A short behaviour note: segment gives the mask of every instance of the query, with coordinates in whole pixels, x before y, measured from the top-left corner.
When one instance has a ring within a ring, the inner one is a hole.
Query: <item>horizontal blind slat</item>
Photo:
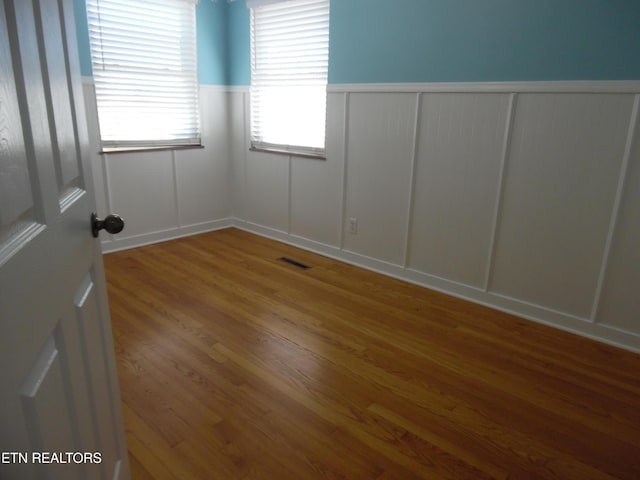
[[[254,147],[313,154],[323,154],[325,141],[326,93],[329,33],[329,0],[290,0],[251,8],[251,70],[252,74],[251,99],[251,140]]]
[[[96,96],[103,147],[154,145],[200,144],[196,45],[195,36],[195,0],[186,0],[87,0],[87,10]]]

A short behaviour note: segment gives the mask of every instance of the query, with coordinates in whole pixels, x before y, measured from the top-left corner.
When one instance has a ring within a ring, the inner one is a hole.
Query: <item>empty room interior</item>
[[[122,214],[127,228],[116,236],[102,236],[104,252],[127,250],[123,254],[105,255],[112,300],[126,310],[150,289],[138,307],[147,313],[112,313],[130,456],[142,464],[141,471],[165,470],[177,478],[637,478],[640,474],[640,10],[635,2],[473,2],[331,0],[325,160],[251,150],[251,13],[245,1],[202,0],[195,6],[202,149],[96,154],[101,148],[83,12],[78,12],[79,46],[98,212]],[[513,317],[439,296],[432,303],[430,291],[358,272],[326,257],[510,313]],[[203,243],[164,252],[161,244],[148,250],[126,249],[202,232],[223,231],[193,242]],[[157,247],[157,261],[185,269],[144,271]],[[322,255],[313,257],[244,233],[273,239]],[[311,267],[306,271],[278,261],[282,256]],[[637,356],[609,349],[604,344],[626,347]],[[149,331],[136,331],[128,322],[148,324]],[[187,401],[173,391],[193,392]],[[567,331],[602,343],[567,336]]]
[[[87,155],[98,217],[117,213],[125,222],[119,233],[104,221],[97,241],[103,254],[117,374],[115,419],[123,419],[127,453],[115,471],[94,478],[151,479],[639,479],[640,467],[640,3],[634,0],[198,0],[167,0],[189,6],[184,22],[170,16],[161,21],[185,28],[195,69],[190,93],[161,100],[172,109],[171,119],[187,117],[186,98],[193,103],[187,133],[171,141],[135,137],[137,127],[158,132],[173,122],[128,114],[113,117],[115,92],[127,88],[145,90],[132,75],[110,90],[108,22],[119,23],[115,0],[73,0],[73,6],[88,143]],[[151,53],[130,54],[140,64],[153,63],[172,48],[162,45]],[[137,26],[154,34],[155,5]],[[291,61],[268,42],[294,45]],[[125,32],[114,45],[127,54]],[[169,78],[171,66],[157,76]]]

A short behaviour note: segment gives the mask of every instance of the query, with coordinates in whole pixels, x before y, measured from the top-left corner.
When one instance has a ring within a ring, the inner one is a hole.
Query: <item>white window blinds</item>
[[[253,149],[282,150],[300,154],[324,155],[326,112],[326,95],[329,37],[329,0],[248,0],[247,4],[251,9],[251,140]]]
[[[92,65],[103,148],[112,148],[200,144],[195,26],[195,0],[87,0],[87,8],[92,56]]]

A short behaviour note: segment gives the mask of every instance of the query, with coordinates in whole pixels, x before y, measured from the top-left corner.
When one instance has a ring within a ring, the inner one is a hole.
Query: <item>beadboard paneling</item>
[[[490,291],[582,318],[589,319],[598,279],[624,151],[633,100],[633,95],[581,94],[521,94],[518,98],[515,114],[511,146],[505,173],[505,184]]]
[[[331,245],[337,246],[340,244],[344,158],[344,134],[345,94],[329,94],[327,100],[326,160],[291,157],[291,234]]]
[[[230,156],[227,92],[222,88],[200,86],[200,108],[203,148],[198,149],[154,151],[108,154],[100,154],[100,139],[94,89],[92,79],[84,79],[83,86],[89,131],[90,151],[98,214],[102,216],[114,212],[122,215],[126,222],[125,230],[116,236],[101,234],[101,240],[104,251],[113,251],[223,227],[229,225],[230,207]]]
[[[621,196],[621,201],[603,288],[596,320],[601,323],[630,332],[640,334],[640,122],[638,118],[638,103],[640,103],[640,95],[636,100],[636,110],[635,141],[630,150],[628,166]]]
[[[419,121],[414,196],[410,237],[410,251],[408,267],[478,288],[484,288],[493,230],[509,105],[509,94],[473,94],[423,93]]]
[[[127,153],[104,155],[105,168],[109,181],[109,189],[112,211],[125,218],[126,228],[118,238],[126,238],[150,232],[164,231],[178,225],[177,206],[175,195],[172,151]]]
[[[344,249],[395,264],[403,264],[406,241],[406,233],[414,142],[416,107],[416,95],[399,93],[385,94],[350,94],[348,105],[346,176],[345,232],[348,232],[349,218],[357,218],[357,234],[344,233]]]
[[[257,202],[242,178],[261,179],[260,191],[277,190],[277,196],[260,195],[263,210],[281,211],[273,225],[264,216],[259,226],[250,215],[235,214],[233,225],[339,259],[580,334],[640,351],[640,305],[636,294],[640,276],[636,245],[640,242],[639,222],[640,187],[637,133],[626,176],[623,166],[634,97],[640,90],[639,82],[523,82],[516,84],[446,84],[329,86],[326,161],[290,158],[270,166],[247,160],[248,92],[233,88],[230,97],[233,144],[234,212],[240,212],[247,201]],[[358,233],[349,234],[349,217],[358,218]],[[625,188],[618,210],[615,206],[621,181]],[[334,244],[336,221],[340,227],[340,244]],[[343,102],[344,123],[334,109]],[[341,199],[343,208],[336,213],[335,203]]]
[[[226,156],[212,157],[210,152],[205,148],[192,151],[175,151],[175,170],[177,193],[177,203],[179,215],[179,226],[200,224],[227,217],[229,210],[229,192],[228,165]],[[224,151],[219,155],[225,155]]]
[[[288,232],[289,226],[289,156],[285,155],[248,151],[246,155],[246,206],[245,219],[249,222]]]
[[[141,229],[137,217],[145,208],[132,212],[135,224],[125,240],[102,239],[106,248],[112,250],[233,225],[374,270],[507,311],[557,327],[640,351],[640,305],[636,293],[640,278],[638,254],[640,188],[638,127],[631,145],[629,127],[634,96],[640,93],[640,83],[611,84],[610,94],[606,83],[566,82],[558,89],[554,83],[511,85],[426,85],[394,87],[372,86],[354,91],[330,89],[327,114],[327,160],[316,160],[248,151],[248,90],[243,88],[211,89],[211,98],[203,97],[203,108],[219,109],[209,118],[213,145],[198,151],[184,151],[185,157],[138,163],[167,173],[154,181],[154,192],[131,181],[141,197],[158,195],[175,221],[162,231],[161,218]],[[124,165],[106,169],[101,155],[96,155],[98,205],[109,205],[126,180]],[[357,234],[348,233],[350,217],[358,218]],[[95,119],[89,116],[91,136],[95,138]],[[129,205],[141,205],[144,201],[132,198]],[[168,205],[172,194],[175,210]],[[187,225],[210,217],[209,221]]]
[[[246,106],[245,92],[228,92],[228,138],[230,157],[230,179],[230,210],[233,217],[242,219],[246,218],[246,201],[247,197],[246,186],[246,159],[248,148],[248,139],[247,135],[248,121],[247,104]]]
[[[187,150],[178,150],[174,151],[179,226],[200,224],[227,217],[230,211],[230,173],[229,156],[228,125],[225,93],[204,88],[200,92],[202,104],[208,107],[201,109],[201,124],[203,149]]]

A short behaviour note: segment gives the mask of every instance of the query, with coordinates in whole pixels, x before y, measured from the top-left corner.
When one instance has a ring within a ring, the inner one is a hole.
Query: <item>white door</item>
[[[0,421],[0,479],[104,479],[129,479],[129,474],[103,268],[99,243],[91,234],[90,217],[95,203],[88,160],[88,140],[79,71],[72,0],[0,0]]]

